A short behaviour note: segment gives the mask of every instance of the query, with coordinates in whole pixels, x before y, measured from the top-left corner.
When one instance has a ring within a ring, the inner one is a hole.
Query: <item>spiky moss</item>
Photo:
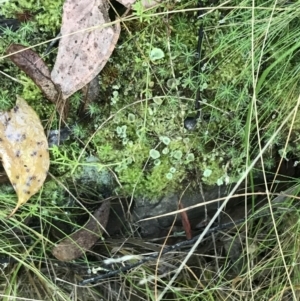
[[[209,108],[205,109],[210,111],[212,123],[208,127],[209,134],[219,140],[217,147],[223,147],[231,153],[233,148],[237,148],[237,153],[245,157],[248,147],[252,157],[258,155],[256,123],[254,115],[248,120],[251,124],[250,139],[251,146],[244,142],[246,137],[245,126],[248,117],[248,113],[252,106],[251,100],[253,91],[251,64],[252,56],[254,59],[255,75],[259,77],[257,90],[258,126],[262,140],[262,144],[266,143],[293,107],[299,94],[296,90],[297,82],[295,75],[297,68],[295,61],[299,55],[294,50],[287,53],[289,49],[295,46],[293,41],[299,40],[299,32],[295,24],[297,16],[291,12],[297,7],[289,7],[286,11],[278,9],[272,17],[267,42],[263,44],[268,24],[260,25],[271,16],[263,9],[256,10],[253,36],[254,40],[254,54],[251,48],[252,33],[251,22],[252,18],[250,9],[233,10],[227,14],[222,14],[220,25],[208,29],[207,33],[210,44],[205,46],[206,51],[209,50],[205,76],[205,80],[207,84],[204,95],[209,103],[213,104],[217,108],[222,108],[223,112]],[[267,153],[272,157],[267,157],[270,163],[277,148],[285,144],[285,137],[290,125],[289,123],[283,130],[282,134],[273,143],[275,151]],[[242,168],[244,166],[235,163],[235,158],[229,156],[232,169]],[[275,65],[265,78],[264,73],[271,65]],[[292,132],[299,132],[299,127],[295,124]],[[264,2],[262,6],[274,5],[270,2]],[[241,5],[251,5],[246,0]],[[260,67],[258,72],[258,63],[262,58]],[[220,134],[214,135],[217,130]],[[224,114],[226,110],[229,114]]]
[[[139,29],[136,33],[131,23],[127,24],[134,36],[127,36],[123,33],[121,44],[115,53],[112,64],[107,66],[103,72],[101,80],[105,91],[111,91],[111,114],[115,114],[114,118],[98,131],[92,142],[97,149],[99,158],[104,162],[118,162],[118,166],[114,169],[122,185],[123,192],[131,194],[134,190],[135,196],[157,197],[181,188],[181,183],[189,171],[199,167],[203,170],[212,170],[211,176],[203,177],[204,182],[215,183],[227,174],[220,163],[222,159],[210,154],[212,148],[208,142],[205,148],[199,134],[188,133],[183,127],[183,121],[188,112],[193,112],[194,102],[193,98],[197,84],[193,78],[194,51],[197,40],[197,26],[186,26],[192,17],[185,14],[179,14],[171,18],[168,25],[172,30],[168,33],[165,26],[159,19],[155,18],[150,22],[151,26],[144,23],[137,25]],[[158,48],[163,50],[165,57],[154,62],[149,59],[152,48]],[[112,72],[117,72],[118,76],[111,86],[104,84],[110,81],[110,66],[114,66]],[[157,152],[152,155],[153,149]]]
[[[245,126],[251,106],[253,88],[251,64],[252,58],[257,69],[262,50],[264,56],[259,67],[260,74],[282,55],[282,40],[288,27],[294,24],[288,31],[295,41],[299,34],[294,23],[295,16],[283,11],[274,13],[269,33],[269,40],[263,50],[263,39],[266,27],[260,23],[271,15],[265,10],[257,10],[255,15],[257,22],[254,29],[254,37],[255,52],[251,52],[251,10],[237,9],[223,13],[216,12],[205,17],[206,34],[203,46],[206,62],[204,73],[195,77],[193,73],[193,52],[196,42],[196,26],[186,27],[187,21],[191,23],[186,14],[177,14],[168,20],[170,31],[167,35],[158,20],[154,18],[151,22],[151,27],[139,25],[138,34],[129,26],[134,36],[129,38],[130,44],[126,40],[126,36],[122,35],[123,42],[115,56],[114,72],[119,74],[110,91],[113,95],[112,113],[116,113],[115,121],[107,125],[112,140],[120,138],[116,132],[126,125],[126,132],[130,137],[121,138],[131,146],[109,144],[110,140],[102,140],[108,150],[118,149],[119,153],[111,156],[122,162],[124,168],[115,170],[120,178],[126,173],[124,180],[130,192],[130,187],[135,187],[135,192],[143,191],[152,195],[155,191],[144,188],[152,171],[159,172],[160,178],[157,188],[165,187],[162,193],[169,189],[178,188],[183,177],[189,170],[195,168],[203,171],[203,181],[210,184],[234,181],[246,167],[246,156],[249,148],[252,157],[258,155],[258,147],[254,117],[250,117],[250,147],[247,141]],[[279,61],[271,76],[265,79],[258,95],[258,120],[263,144],[268,140],[294,105],[296,93],[291,98],[290,87],[295,87],[295,79],[291,75],[296,72],[295,53],[290,53],[291,61],[283,60]],[[185,98],[193,97],[198,83],[203,91],[203,100],[213,107],[203,105],[203,113],[206,118],[192,134],[183,129],[183,120],[193,108],[192,100],[187,102]],[[176,167],[179,176],[172,178],[171,185],[169,179],[169,170],[173,165],[171,152],[162,154],[163,147],[160,139],[163,135],[170,138],[172,142],[176,141],[177,149],[183,157],[193,154],[195,159],[187,165],[182,163],[185,159],[180,159]],[[154,47],[162,49],[165,53],[165,57],[159,61],[151,62],[148,55]],[[272,168],[274,164],[273,158],[274,154],[271,150],[265,154],[266,168]],[[157,165],[153,164],[150,154],[151,148],[159,151],[160,157],[156,160]],[[284,135],[280,135],[272,144],[276,146],[285,144]],[[132,106],[121,112],[117,111],[143,97],[143,102]],[[133,114],[135,119],[133,128],[127,124],[128,114]],[[132,131],[142,132],[144,137],[132,137]],[[95,136],[95,145],[100,137],[100,133]],[[184,143],[189,138],[188,151]],[[244,1],[243,5],[250,6],[248,2]],[[137,148],[143,143],[143,150]],[[167,85],[171,80],[175,85]],[[131,159],[141,156],[141,160]],[[104,83],[106,73],[102,74]],[[100,158],[102,150],[100,146],[99,153]],[[109,66],[105,71],[109,74]],[[264,5],[271,5],[265,1]],[[140,184],[145,180],[145,185]]]
[[[37,2],[33,0],[10,0],[1,5],[1,14],[8,18],[15,18],[17,13],[23,13],[26,11],[34,15],[36,11],[41,10],[34,18],[38,29],[43,32],[49,34],[56,35],[58,30],[61,23],[62,6],[64,2],[63,0],[49,1],[51,0],[44,0],[37,5]]]

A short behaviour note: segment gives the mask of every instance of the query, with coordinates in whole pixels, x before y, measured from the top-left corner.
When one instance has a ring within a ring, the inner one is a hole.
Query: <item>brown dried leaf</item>
[[[50,163],[48,149],[48,142],[39,118],[34,110],[28,105],[26,101],[17,96],[16,106],[9,112],[2,112],[0,115],[0,154],[3,166],[18,196],[18,202],[16,207],[9,216],[12,216],[21,205],[27,202],[30,197],[39,191],[46,178]]]
[[[15,63],[18,67],[28,75],[40,89],[45,95],[47,99],[51,101],[52,103],[56,104],[59,98],[59,94],[55,87],[54,83],[52,82],[50,72],[48,67],[42,59],[37,53],[30,49],[26,49],[26,47],[22,45],[18,44],[12,44],[7,50],[7,54],[16,53],[9,56],[10,60]],[[18,51],[21,52],[14,53]]]
[[[120,23],[113,26],[100,26],[110,22],[108,14],[107,0],[93,0],[89,1],[75,0],[66,0],[63,9],[63,17],[61,31],[62,37],[59,44],[57,59],[51,74],[51,78],[56,85],[60,87],[64,100],[90,82],[102,69],[111,55],[117,42],[120,32]]]
[[[85,251],[90,249],[96,242],[101,236],[103,232],[103,228],[105,228],[107,224],[109,215],[110,207],[110,201],[107,200],[103,202],[101,206],[95,211],[93,215],[83,227],[77,231],[61,241],[58,245],[53,248],[52,253],[58,260],[63,261],[70,261],[75,259],[81,256]]]

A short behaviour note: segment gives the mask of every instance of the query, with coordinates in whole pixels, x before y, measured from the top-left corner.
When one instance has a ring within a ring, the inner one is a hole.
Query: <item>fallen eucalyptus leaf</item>
[[[9,112],[2,112],[0,115],[0,154],[5,171],[18,196],[18,201],[16,206],[9,216],[12,216],[22,204],[26,203],[30,197],[39,191],[46,178],[50,163],[48,149],[48,143],[40,120],[35,111],[28,105],[26,101],[17,96],[16,106]]]
[[[112,53],[119,37],[120,31],[120,23],[112,26],[102,26],[110,21],[108,14],[108,5],[107,0],[95,0],[89,1],[75,0],[66,0],[63,9],[63,14],[61,31],[62,37],[59,44],[57,58],[51,74],[52,81],[61,89],[63,99],[66,99],[74,93],[83,87],[95,78],[105,65]]]
[[[81,256],[85,251],[90,249],[102,235],[103,231],[107,224],[109,216],[110,206],[110,201],[106,199],[102,204],[94,213],[93,215],[83,227],[66,238],[61,241],[58,245],[53,248],[52,253],[58,260],[63,261],[70,261],[75,259]]]
[[[18,44],[12,44],[7,50],[7,54],[13,54],[8,58],[13,62],[23,71],[29,76],[40,89],[44,94],[48,100],[49,100],[56,105],[59,99],[59,94],[53,82],[52,83],[50,72],[48,67],[43,60],[37,53],[30,49],[25,49],[28,47]]]

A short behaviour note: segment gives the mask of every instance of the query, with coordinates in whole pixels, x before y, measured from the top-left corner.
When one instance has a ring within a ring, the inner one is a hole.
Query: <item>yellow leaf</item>
[[[16,106],[9,112],[4,112],[0,113],[0,154],[3,166],[18,196],[18,201],[16,207],[9,216],[10,217],[14,214],[21,205],[27,202],[30,197],[39,191],[46,178],[50,163],[48,149],[48,142],[39,118],[36,113],[27,103],[24,99],[17,97]]]

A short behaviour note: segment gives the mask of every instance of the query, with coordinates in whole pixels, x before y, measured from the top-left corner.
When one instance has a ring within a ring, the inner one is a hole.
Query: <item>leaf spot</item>
[[[26,138],[26,134],[22,134],[21,136],[21,134],[17,134],[16,142],[21,142],[25,140]]]
[[[31,157],[32,155],[32,157],[37,155],[37,151],[33,151],[30,155]]]
[[[9,123],[11,119],[11,117],[6,118],[8,117],[6,117],[4,125],[7,126],[8,126]]]

